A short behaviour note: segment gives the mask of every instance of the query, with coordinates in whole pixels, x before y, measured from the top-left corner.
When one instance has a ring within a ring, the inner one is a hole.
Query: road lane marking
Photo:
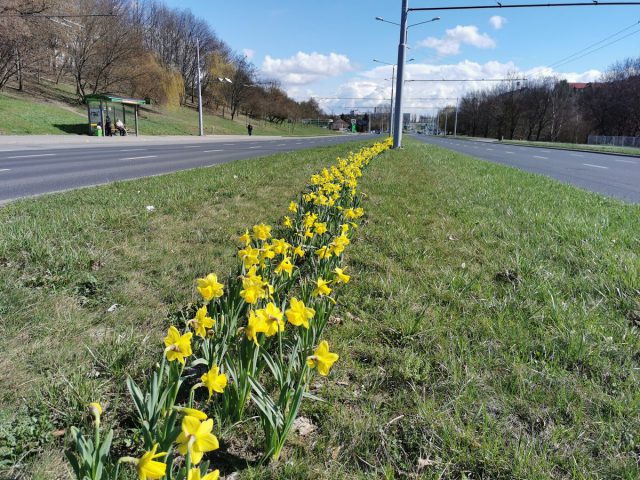
[[[535,156],[534,154],[533,158],[543,159],[547,160],[545,159],[548,159],[548,157],[540,156]]]
[[[235,144],[222,144],[225,146],[235,146]]]
[[[249,147],[249,149],[256,149],[261,147],[258,146],[253,146]]]
[[[184,146],[182,147],[186,149],[191,148],[198,148],[198,146]]]
[[[133,157],[121,159],[124,161],[129,160],[133,160],[151,158],[157,158],[157,155],[149,155],[151,156],[147,156]]]
[[[220,152],[225,151],[222,149],[218,149],[214,150],[211,150],[203,151],[203,153],[207,153]]]
[[[487,151],[494,151],[494,149],[490,148],[486,148]]]
[[[0,169],[0,172],[10,171],[10,169]]]
[[[44,157],[49,156],[54,156],[58,154],[49,153],[51,154],[39,154],[27,155],[15,156],[7,157],[7,159],[11,159],[28,158]]]
[[[638,162],[627,160],[623,160],[619,159],[614,161],[616,161],[616,162],[632,164],[637,164]]]
[[[144,151],[144,149],[137,148],[135,149],[130,149],[118,150],[118,152],[123,152],[140,151]]]
[[[605,169],[608,169],[609,167],[597,165],[589,164],[585,163],[582,165],[595,168]]]
[[[278,144],[277,146],[286,146],[286,143],[280,143],[282,144]]]
[[[302,142],[296,142],[296,145],[298,145],[302,144]]]
[[[571,154],[571,156],[578,157],[582,158],[583,157],[585,156],[581,154]]]

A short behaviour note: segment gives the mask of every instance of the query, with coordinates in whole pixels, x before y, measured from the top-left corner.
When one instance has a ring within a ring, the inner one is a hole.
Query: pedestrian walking
[[[253,126],[250,124],[248,124],[247,127],[248,135],[251,136],[252,136]]]
[[[106,136],[112,136],[112,127],[111,118],[108,116],[107,115],[105,126],[105,132],[104,132]]]

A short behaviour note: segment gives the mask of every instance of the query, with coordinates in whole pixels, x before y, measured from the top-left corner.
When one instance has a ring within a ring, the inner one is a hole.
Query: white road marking
[[[225,146],[235,146],[235,144],[222,144]]]
[[[133,160],[151,158],[157,158],[157,155],[151,155],[149,156],[133,157],[121,159],[124,161],[129,160]]]
[[[192,148],[198,148],[198,146],[183,146],[183,148],[187,149]]]
[[[505,153],[509,154],[513,154],[516,152],[511,151],[507,151]]]
[[[618,159],[620,160],[615,160],[616,162],[632,164],[637,164],[638,162],[628,160],[624,160]]]
[[[207,153],[220,152],[225,151],[222,149],[218,149],[214,150],[211,150],[203,151],[203,153]]]
[[[51,154],[39,154],[27,155],[15,156],[7,157],[7,159],[11,159],[28,158],[44,157],[49,156],[54,156],[58,154],[49,153]]]
[[[137,148],[135,149],[130,149],[118,150],[118,152],[123,152],[140,151],[144,151],[144,149]]]
[[[286,143],[280,143],[282,144],[278,144],[277,146],[286,146]]]
[[[0,172],[10,171],[10,169],[0,169]]]
[[[605,169],[608,169],[609,167],[597,165],[589,164],[585,163],[582,165],[595,168]]]
[[[547,160],[545,159],[548,159],[548,157],[540,156],[535,156],[534,154],[533,158],[543,159]]]
[[[248,148],[251,149],[256,149],[261,147],[256,146],[252,146]]]
[[[494,149],[490,148],[485,149],[488,151],[494,151]]]
[[[581,158],[585,156],[581,154],[571,154],[571,156],[577,157],[581,157]]]

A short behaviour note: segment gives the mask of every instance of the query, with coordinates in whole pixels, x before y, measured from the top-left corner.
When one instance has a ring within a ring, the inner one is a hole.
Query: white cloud
[[[455,105],[457,99],[472,91],[489,89],[497,83],[481,81],[484,79],[517,78],[532,79],[546,77],[554,77],[572,82],[589,82],[597,80],[602,73],[594,69],[583,72],[559,72],[543,66],[529,69],[524,71],[512,62],[489,61],[483,64],[466,60],[457,63],[438,65],[411,63],[406,65],[405,76],[406,81],[403,99],[403,105],[408,113],[433,113],[435,109],[450,105]],[[358,77],[342,84],[331,94],[324,94],[329,97],[357,98],[358,99],[328,100],[322,101],[321,105],[326,111],[340,113],[355,107],[362,111],[372,110],[376,106],[388,106],[391,95],[391,66],[380,66],[361,73]],[[454,79],[473,80],[465,82],[411,82],[417,79]]]
[[[444,37],[440,38],[430,37],[418,43],[418,46],[422,46],[435,49],[440,56],[447,56],[460,54],[460,46],[464,44],[485,49],[496,47],[495,41],[485,33],[479,33],[477,26],[473,25],[463,26],[459,25],[452,29],[447,29]]]
[[[334,53],[333,52],[327,55],[315,52],[311,53],[298,52],[296,55],[286,59],[277,59],[267,55],[262,66],[262,72],[267,76],[275,78],[279,80],[286,85],[307,85],[326,78],[335,77],[347,72],[352,71],[353,67],[349,58],[345,55]]]
[[[492,25],[494,29],[499,30],[507,23],[507,19],[501,16],[494,16],[490,17],[489,22]]]
[[[246,48],[242,50],[243,55],[249,60],[252,60],[255,55],[255,51],[252,49]]]

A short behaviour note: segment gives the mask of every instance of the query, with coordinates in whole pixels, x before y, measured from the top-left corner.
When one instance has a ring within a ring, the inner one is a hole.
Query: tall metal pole
[[[458,115],[459,105],[459,98],[456,98],[456,110],[455,117],[454,132],[454,136],[457,136]]]
[[[394,90],[395,74],[395,70],[396,66],[394,64],[392,67],[392,87],[391,96],[390,115],[390,119],[389,126],[390,130],[389,132],[389,136],[393,136],[393,121],[394,103],[393,105],[394,97]]]
[[[394,122],[393,149],[400,148],[402,141],[402,101],[404,81],[404,75],[405,59],[407,36],[407,24],[409,4],[409,0],[402,0],[402,7],[400,29],[400,39],[398,49],[398,58],[397,63],[398,69],[396,83],[395,115]]]
[[[202,99],[201,84],[200,56],[199,45],[199,40],[198,38],[196,43],[197,51],[197,77],[198,99],[198,104],[199,126],[199,136],[204,136],[203,121]]]

